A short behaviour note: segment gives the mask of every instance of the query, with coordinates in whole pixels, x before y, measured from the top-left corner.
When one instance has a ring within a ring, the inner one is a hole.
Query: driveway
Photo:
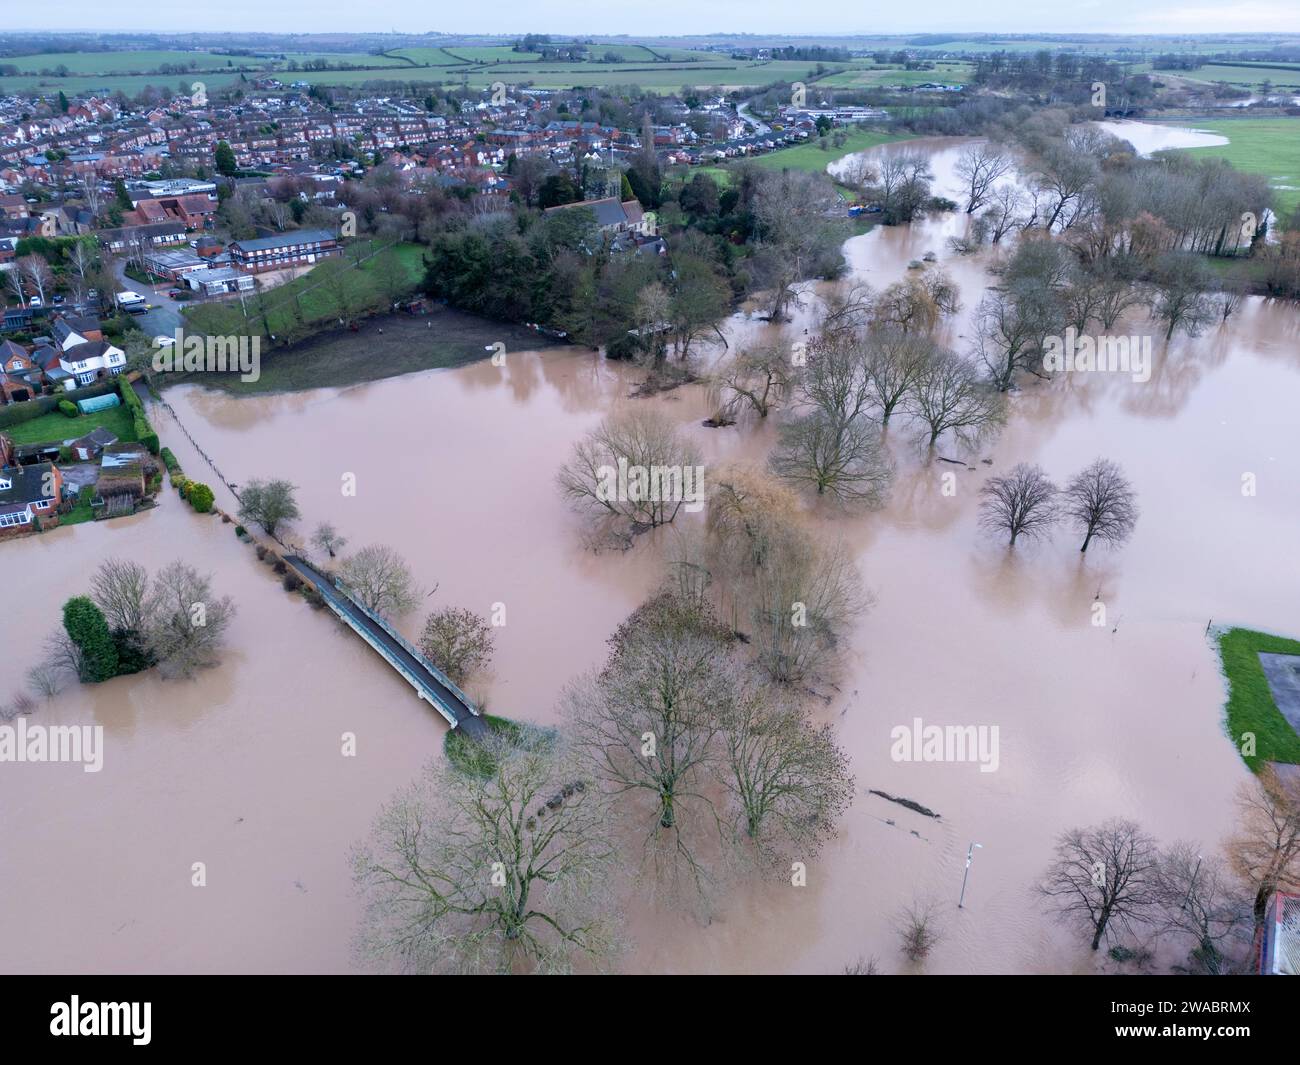
[[[126,276],[124,260],[114,260],[113,270],[118,282],[118,291],[129,290],[145,296],[149,304],[149,311],[133,316],[143,331],[151,337],[161,335],[172,335],[182,324],[179,304],[166,295],[167,289],[174,287],[170,283],[158,286],[150,286]]]

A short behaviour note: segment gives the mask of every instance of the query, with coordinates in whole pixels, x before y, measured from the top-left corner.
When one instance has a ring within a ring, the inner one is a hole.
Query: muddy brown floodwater
[[[879,955],[885,972],[902,971],[891,920],[904,903],[932,897],[942,906],[942,935],[927,972],[1089,972],[1099,961],[1043,913],[1031,889],[1060,830],[1117,815],[1135,818],[1163,842],[1186,837],[1213,849],[1230,826],[1230,795],[1247,773],[1222,729],[1223,682],[1205,629],[1210,620],[1296,634],[1300,570],[1290,563],[1300,522],[1300,314],[1252,298],[1226,326],[1157,348],[1152,381],[1066,374],[1015,395],[1006,431],[962,466],[924,462],[905,423],[890,430],[900,472],[889,505],[874,514],[814,518],[852,547],[877,604],[857,625],[839,691],[815,713],[833,723],[853,760],[859,791],[837,838],[809,867],[809,884],[733,887],[712,924],[634,904],[628,971],[836,971],[860,955]],[[346,858],[382,802],[440,750],[444,725],[360,640],[285,592],[226,524],[193,514],[168,491],[154,513],[4,544],[6,609],[0,613],[5,698],[100,559],[123,554],[158,565],[178,556],[203,566],[240,605],[224,664],[187,684],[142,677],[65,691],[38,711],[39,722],[104,725],[107,751],[98,775],[70,766],[0,765],[0,967],[7,971],[346,972],[358,914]],[[305,526],[330,519],[354,545],[388,542],[409,559],[436,603],[507,609],[491,674],[471,687],[492,712],[549,723],[563,683],[603,659],[605,637],[660,579],[662,543],[645,536],[630,553],[590,554],[553,484],[575,439],[628,399],[632,375],[588,352],[565,349],[333,390],[240,399],[186,385],[167,393],[180,418],[232,480],[281,475],[297,483]],[[1058,483],[1101,454],[1120,462],[1136,486],[1143,514],[1129,545],[1079,554],[1073,534],[1007,551],[976,528],[977,487],[1018,461],[1040,462]],[[905,274],[908,261],[932,249],[961,286],[964,306],[946,337],[960,351],[989,258],[953,258],[944,243],[966,220],[951,216],[853,238],[845,247],[853,272],[877,288]],[[926,724],[999,726],[1000,767],[891,761],[890,730],[920,716]],[[702,428],[708,400],[694,387],[654,399],[702,446],[708,462],[764,456],[772,427]],[[157,428],[191,476],[211,479],[187,439],[159,412]],[[952,193],[957,143],[929,140],[940,191]],[[734,343],[764,338],[774,328],[739,313],[727,328]],[[912,798],[943,815],[935,822],[868,794],[869,787]],[[955,908],[968,843],[979,841],[964,910]],[[191,864],[206,862],[207,887],[191,887]],[[341,757],[342,733],[357,734],[358,756]],[[1095,600],[1106,604],[1107,625],[1092,625]],[[356,475],[356,497],[341,494],[344,474]],[[1245,473],[1256,475],[1258,493],[1242,495]],[[946,472],[956,474],[955,496],[940,491]]]

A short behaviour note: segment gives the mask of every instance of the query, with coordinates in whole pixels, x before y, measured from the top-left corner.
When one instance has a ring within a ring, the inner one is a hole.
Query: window
[[[6,527],[27,524],[30,522],[31,514],[27,511],[23,511],[15,513],[0,514],[0,527]]]

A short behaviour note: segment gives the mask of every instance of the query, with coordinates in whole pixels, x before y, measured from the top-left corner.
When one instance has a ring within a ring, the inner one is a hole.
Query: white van
[[[122,309],[132,313],[142,313],[148,310],[148,305],[144,296],[131,291],[122,291],[117,294],[116,299],[118,304]]]

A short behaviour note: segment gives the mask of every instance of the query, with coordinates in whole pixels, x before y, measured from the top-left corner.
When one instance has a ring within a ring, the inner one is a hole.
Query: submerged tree
[[[1070,479],[1063,492],[1062,513],[1073,521],[1084,537],[1080,551],[1085,553],[1094,537],[1114,545],[1121,544],[1129,538],[1137,521],[1138,511],[1135,492],[1118,465],[1108,459],[1099,459]]]
[[[1263,924],[1271,897],[1278,891],[1300,891],[1300,776],[1283,777],[1271,765],[1264,765],[1254,779],[1243,782],[1237,794],[1238,827],[1226,846],[1231,867],[1253,890],[1253,910],[1256,929]]]
[[[743,832],[765,858],[797,856],[804,860],[815,855],[853,799],[854,781],[845,752],[835,744],[830,725],[813,726],[795,703],[750,684],[735,702],[725,725],[726,768],[723,780],[732,796]]]
[[[235,615],[235,607],[231,597],[214,595],[208,577],[178,559],[164,567],[153,579],[145,613],[146,619],[144,642],[149,654],[164,676],[190,677],[198,670],[216,665],[228,629]]]
[[[465,608],[448,607],[430,614],[426,620],[420,639],[420,650],[457,685],[462,685],[469,676],[489,662],[493,651],[493,629],[485,618]]]
[[[572,459],[558,471],[558,484],[575,507],[603,517],[619,519],[636,527],[654,527],[672,522],[690,494],[703,492],[695,477],[701,458],[695,446],[680,435],[671,421],[659,412],[637,408],[611,416],[575,446]]]
[[[1093,827],[1069,830],[1058,839],[1055,858],[1040,885],[1040,891],[1065,918],[1083,927],[1091,937],[1091,950],[1098,950],[1103,939],[1112,936],[1117,927],[1128,931],[1134,923],[1148,918],[1158,900],[1158,853],[1153,839],[1132,821],[1115,818]]]
[[[287,481],[279,479],[267,480],[254,479],[241,487],[239,494],[240,507],[238,513],[241,520],[257,524],[269,535],[274,537],[280,527],[298,518],[300,513],[294,497],[295,487]]]
[[[567,972],[576,960],[598,964],[610,957],[616,945],[610,879],[619,859],[608,833],[609,813],[606,796],[558,736],[526,733],[516,742],[496,740],[478,764],[487,767],[484,774],[463,770],[447,760],[437,761],[383,809],[367,842],[353,853],[354,877],[366,900],[366,920],[358,945],[370,960],[409,972]]]
[[[420,591],[407,563],[394,549],[385,545],[378,544],[365,547],[343,561],[338,568],[337,579],[354,598],[369,610],[386,617],[399,617],[412,611],[420,599]]]
[[[1045,535],[1057,521],[1055,501],[1058,490],[1040,467],[1020,462],[1006,476],[992,477],[981,487],[980,522],[986,529],[1009,534],[1009,546],[1014,546],[1020,535],[1032,539]]]

